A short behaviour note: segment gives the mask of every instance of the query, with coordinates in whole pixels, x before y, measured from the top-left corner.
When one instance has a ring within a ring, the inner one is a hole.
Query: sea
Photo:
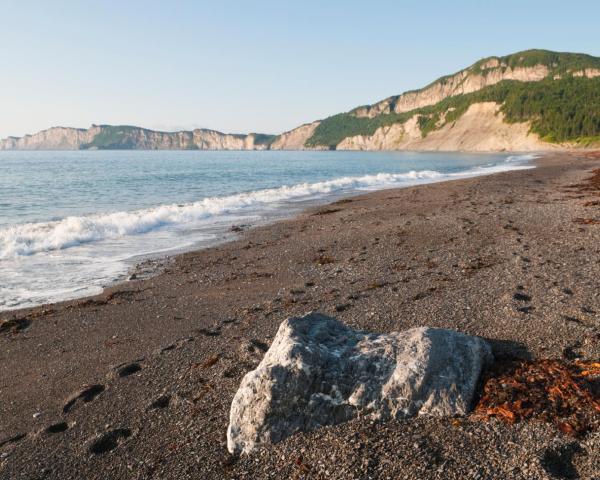
[[[534,155],[388,152],[306,151],[299,152],[257,151],[0,151],[0,310],[11,310],[100,293],[104,287],[126,279],[134,266],[142,260],[161,258],[188,250],[204,248],[235,238],[232,226],[255,226],[295,215],[306,207],[374,190],[396,188],[528,168]]]

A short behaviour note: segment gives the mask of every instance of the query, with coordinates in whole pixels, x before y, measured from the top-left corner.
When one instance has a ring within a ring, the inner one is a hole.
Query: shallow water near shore
[[[326,203],[337,198],[373,190],[408,186],[525,168],[532,155],[391,152],[239,152],[178,151],[78,151],[74,152],[0,152],[0,310],[20,308],[99,293],[103,287],[124,278],[136,259],[209,246],[233,237],[231,225],[255,225],[293,215],[309,205]]]

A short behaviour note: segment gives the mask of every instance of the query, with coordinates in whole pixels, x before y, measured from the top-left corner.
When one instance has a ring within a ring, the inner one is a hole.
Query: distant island
[[[456,151],[532,151],[565,148],[592,147],[600,145],[600,58],[578,53],[562,53],[543,50],[528,50],[503,57],[488,57],[454,74],[442,77],[422,89],[411,91],[298,127],[279,135],[259,134],[229,134],[207,129],[196,129],[192,131],[163,132],[132,126],[92,125],[89,129],[54,127],[25,137],[9,137],[0,141],[0,150],[87,150],[92,149],[193,150],[389,150]]]

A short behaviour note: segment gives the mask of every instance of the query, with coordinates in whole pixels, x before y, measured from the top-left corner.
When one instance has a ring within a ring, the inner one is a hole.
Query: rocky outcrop
[[[100,132],[100,127],[93,126],[88,129],[83,129],[63,127],[55,127],[41,131],[35,134],[22,137],[10,137],[0,141],[0,150],[75,150],[79,149],[81,145],[91,142],[94,137]]]
[[[256,139],[270,136],[261,135],[252,133],[247,135],[227,134],[207,129],[197,129],[193,131],[163,132],[136,127],[100,125],[86,129],[56,127],[19,138],[11,137],[0,141],[0,150],[67,150],[112,148],[154,150],[185,149],[216,150],[260,150],[268,148],[269,143],[264,141],[260,142]]]
[[[485,341],[450,330],[423,327],[387,334],[368,333],[354,330],[332,318],[313,313],[303,317],[288,319],[282,323],[272,344],[258,367],[245,376],[232,402],[227,438],[229,451],[234,454],[247,453],[260,444],[277,442],[298,431],[308,431],[324,425],[337,424],[358,416],[369,416],[380,419],[402,418],[422,414],[441,416],[464,414],[469,411],[479,376],[484,364],[492,359],[490,347]]]
[[[592,68],[586,68],[586,69],[575,71],[571,74],[575,77],[581,77],[594,78],[600,76],[600,69]]]
[[[179,149],[224,150],[322,150],[332,148],[354,150],[444,150],[487,151],[510,150],[548,150],[558,148],[553,144],[544,142],[536,136],[529,133],[530,125],[526,123],[504,123],[498,108],[484,103],[471,105],[464,117],[451,123],[439,122],[434,131],[423,138],[419,126],[419,109],[436,105],[450,97],[476,92],[504,81],[539,82],[545,79],[563,80],[570,77],[583,77],[592,79],[600,76],[600,58],[582,54],[553,52],[544,50],[529,50],[502,57],[488,57],[456,73],[439,79],[422,89],[411,91],[325,119],[302,125],[278,136],[259,134],[228,134],[208,129],[174,132],[160,132],[137,127],[104,125],[83,129],[57,127],[20,138],[10,137],[0,141],[0,150],[76,149]],[[372,125],[380,125],[391,121],[399,122],[381,127],[371,135],[354,135],[358,132],[372,132]],[[597,129],[588,127],[581,138],[595,138]],[[560,146],[567,149],[579,145],[576,140],[582,140],[571,136],[572,143]],[[373,122],[367,119],[393,113],[405,115],[378,118]],[[550,131],[548,138],[559,138]],[[472,102],[478,99],[470,97],[467,101]],[[500,101],[498,96],[487,97]]]
[[[277,139],[272,144],[269,148],[276,150],[301,150],[306,148],[305,145],[306,141],[313,135],[315,129],[320,124],[319,120],[309,124],[305,124],[292,130],[279,135]]]
[[[412,143],[417,142],[422,138],[421,131],[418,124],[418,116],[414,115],[406,123],[398,123],[387,126],[383,126],[376,130],[374,134],[370,136],[366,135],[359,135],[346,138],[336,146],[336,150],[402,150]]]
[[[539,81],[547,77],[550,71],[546,65],[537,65],[533,67],[523,67],[511,68],[500,64],[499,59],[491,59],[486,63],[480,66],[481,73],[474,73],[471,68],[459,72],[451,76],[442,78],[431,85],[421,90],[405,93],[399,96],[392,97],[370,106],[362,107],[354,111],[355,116],[373,117],[380,114],[393,112],[400,113],[436,104],[448,97],[477,91],[505,80],[515,80],[527,82],[532,81]]]
[[[471,105],[468,109],[459,119],[452,123],[448,123],[439,129],[429,133],[425,138],[421,138],[407,144],[404,148],[428,151],[457,151],[480,152],[513,151],[518,152],[548,150],[559,148],[559,146],[542,141],[538,135],[530,132],[530,126],[529,122],[517,123],[506,123],[499,105],[493,102],[485,102]]]
[[[116,144],[114,147],[107,141],[105,145],[106,148],[126,148],[146,150],[155,150],[186,149],[195,148],[194,136],[192,132],[187,131],[175,132],[162,132],[139,128],[125,128],[121,130],[117,127],[110,127],[113,135],[121,137],[115,140]],[[93,142],[79,146],[84,149],[91,148],[103,148],[102,144],[98,145]]]
[[[493,102],[474,103],[456,122],[449,123],[423,137],[419,127],[417,114],[406,122],[378,128],[372,137],[361,135],[347,138],[337,145],[337,150],[398,150],[487,152],[498,151],[536,151],[553,149],[559,147],[542,141],[539,136],[530,132],[530,125],[526,123],[505,123],[504,118],[499,105]]]
[[[203,150],[263,150],[271,148],[277,150],[302,150],[306,141],[320,122],[317,121],[284,133],[277,137],[273,136],[253,133],[247,134],[228,134],[208,129],[196,129],[192,131],[166,132],[155,131],[138,127],[101,125],[85,129],[56,127],[23,137],[9,137],[0,141],[0,150],[66,150],[115,148],[117,149],[166,150],[198,149]]]
[[[263,150],[268,148],[269,144],[260,144],[256,142],[257,135],[253,133],[246,135],[225,134],[216,131],[204,129],[198,129],[193,131],[193,142],[198,149],[205,150]]]

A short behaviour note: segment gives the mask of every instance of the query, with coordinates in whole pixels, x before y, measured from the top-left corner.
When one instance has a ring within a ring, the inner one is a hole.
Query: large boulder
[[[351,329],[333,318],[313,313],[302,317],[285,320],[280,326],[274,341],[257,368],[244,377],[232,403],[228,431],[228,449],[232,454],[247,453],[259,444],[277,442],[298,431],[308,431],[324,425],[337,424],[358,416],[368,416],[381,419],[400,418],[422,414],[438,416],[461,415],[468,412],[480,373],[485,363],[492,359],[490,347],[484,340],[450,330],[423,327],[387,334],[368,333]]]

